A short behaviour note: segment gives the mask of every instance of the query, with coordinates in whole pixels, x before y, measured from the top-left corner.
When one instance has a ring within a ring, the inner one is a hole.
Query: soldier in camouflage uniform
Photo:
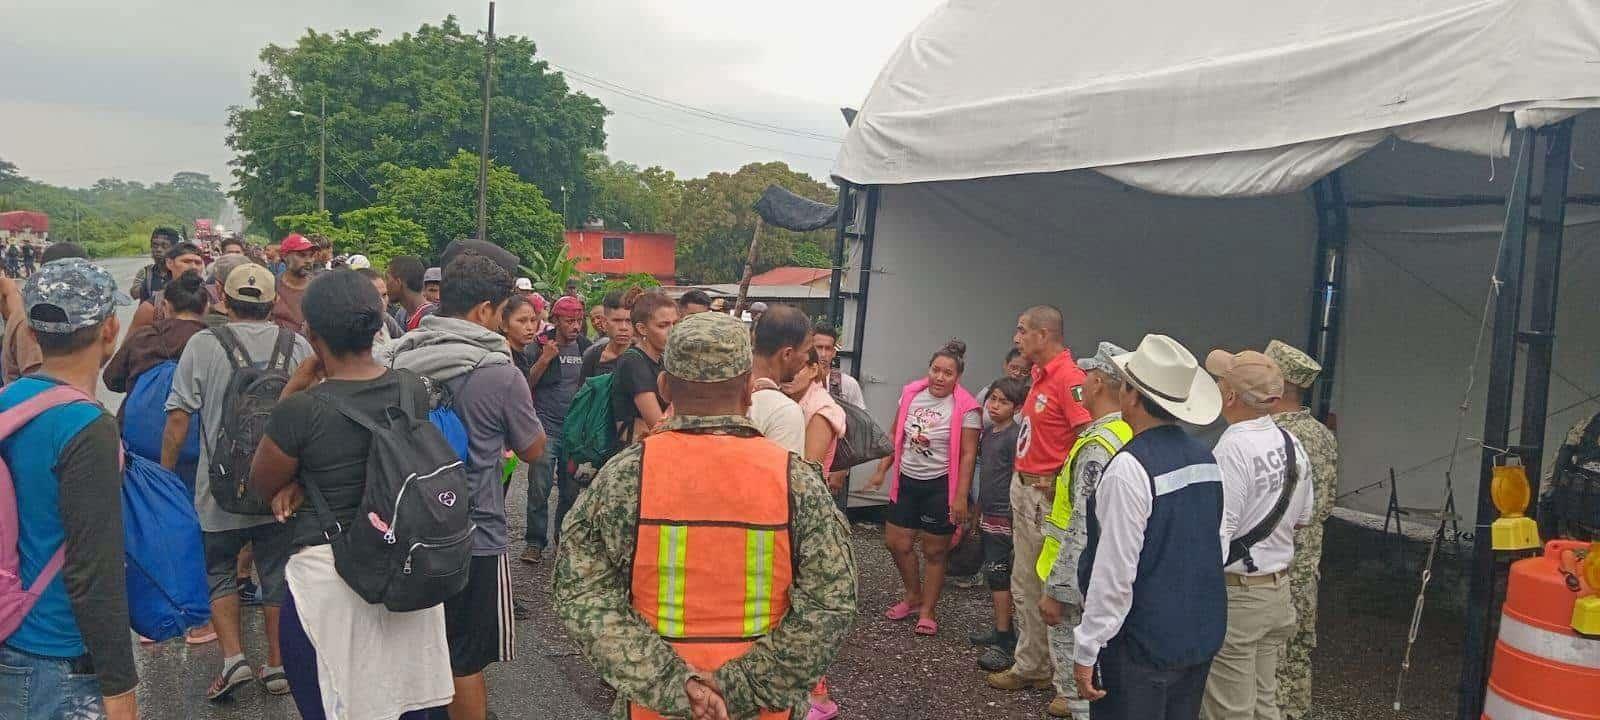
[[[849,630],[856,608],[856,571],[844,518],[838,511],[817,466],[788,454],[790,533],[795,549],[788,611],[746,651],[710,673],[691,667],[632,604],[631,581],[641,503],[644,445],[637,442],[606,463],[565,520],[554,578],[555,611],[602,679],[618,691],[611,716],[626,719],[631,701],[668,717],[711,717],[724,704],[730,718],[753,718],[761,708],[792,709],[797,718],[806,714],[809,694]],[[685,319],[671,331],[663,359],[667,390],[688,391],[696,383],[699,403],[675,398],[675,414],[661,424],[656,432],[745,437],[758,450],[765,442],[746,417],[751,353],[749,332],[740,322],[719,313],[700,313]],[[725,483],[739,483],[746,469],[728,467]],[[744,588],[744,577],[729,577],[728,582]]]
[[[1311,703],[1311,651],[1316,646],[1317,594],[1324,524],[1332,512],[1337,486],[1337,445],[1333,433],[1302,405],[1303,394],[1313,385],[1322,366],[1304,352],[1274,339],[1264,353],[1280,367],[1285,380],[1283,396],[1272,409],[1274,421],[1296,438],[1303,447],[1312,465],[1314,504],[1310,523],[1294,531],[1295,554],[1289,571],[1291,575],[1291,596],[1297,617],[1298,629],[1288,640],[1278,666],[1278,703],[1286,720],[1301,720],[1307,716]]]

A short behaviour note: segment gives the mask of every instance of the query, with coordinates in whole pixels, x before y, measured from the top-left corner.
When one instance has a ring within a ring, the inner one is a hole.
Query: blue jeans
[[[72,673],[73,660],[37,656],[16,650],[8,646],[0,646],[0,720],[94,720],[106,717],[96,675]]]
[[[543,455],[529,464],[528,473],[529,486],[526,509],[527,517],[525,540],[528,546],[543,549],[547,546],[550,535],[549,501],[551,490],[559,484],[562,489],[557,505],[556,534],[558,540],[560,523],[570,505],[561,479],[571,475],[566,471],[559,433],[547,433],[547,443]]]

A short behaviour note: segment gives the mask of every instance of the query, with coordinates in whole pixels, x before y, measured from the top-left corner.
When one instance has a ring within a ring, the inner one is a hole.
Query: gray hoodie
[[[446,382],[479,367],[512,363],[510,352],[504,337],[467,320],[432,315],[422,318],[417,329],[380,349],[380,362],[393,368],[405,369],[439,382]]]

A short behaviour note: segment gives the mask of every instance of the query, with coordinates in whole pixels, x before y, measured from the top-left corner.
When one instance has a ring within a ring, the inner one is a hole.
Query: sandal
[[[938,622],[931,618],[923,617],[917,622],[914,630],[915,634],[925,636],[933,636],[937,634],[938,630]]]
[[[903,620],[912,615],[915,610],[911,604],[903,600],[889,608],[885,613],[885,618],[896,621]]]
[[[224,671],[211,685],[207,692],[207,699],[212,702],[224,702],[230,700],[233,693],[255,679],[254,673],[246,660],[241,660],[228,667]]]
[[[286,674],[282,667],[263,667],[258,674],[258,678],[269,694],[280,696],[290,693],[290,689]]]
[[[832,720],[839,715],[838,705],[832,700],[825,701],[811,704],[807,715],[806,720]]]
[[[190,645],[203,645],[217,640],[217,635],[213,627],[209,623],[198,628],[192,628],[185,635],[185,642]]]

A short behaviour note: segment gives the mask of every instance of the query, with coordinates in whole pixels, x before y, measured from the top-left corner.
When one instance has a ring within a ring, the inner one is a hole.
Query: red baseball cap
[[[315,249],[316,245],[303,236],[297,233],[291,233],[282,240],[279,247],[280,253],[286,253],[301,252]]]

